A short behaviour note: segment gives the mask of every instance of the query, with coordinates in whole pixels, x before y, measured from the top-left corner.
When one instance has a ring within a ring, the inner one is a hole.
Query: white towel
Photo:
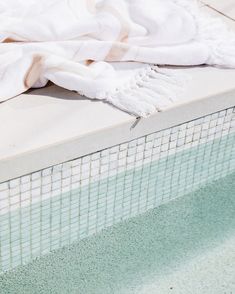
[[[43,87],[50,81],[64,88],[75,91],[89,98],[105,100],[123,110],[138,116],[146,116],[171,104],[181,96],[177,95],[184,85],[184,79],[174,72],[159,68],[157,65],[175,65],[188,66],[204,64],[235,68],[235,36],[225,26],[221,21],[202,14],[196,2],[191,0],[41,0],[9,0],[0,2],[0,102],[20,94],[33,87]]]

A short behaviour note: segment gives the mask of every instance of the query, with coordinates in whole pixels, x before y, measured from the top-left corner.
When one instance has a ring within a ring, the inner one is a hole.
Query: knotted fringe
[[[108,93],[106,100],[121,109],[137,116],[145,117],[157,111],[161,111],[168,106],[172,105],[176,101],[178,101],[188,79],[186,75],[181,73],[177,70],[172,70],[160,68],[156,66],[149,66],[144,72],[142,71],[129,83],[120,89],[117,89],[115,93]],[[235,34],[228,29],[221,19],[209,15],[201,11],[196,0],[172,0],[173,2],[187,10],[194,18],[198,26],[198,32],[195,40],[196,40],[208,46],[209,57],[206,63],[209,65],[231,68],[235,68]]]
[[[180,94],[183,90],[187,76],[184,74],[179,74],[178,70],[172,70],[160,68],[156,66],[150,66],[150,65],[139,71],[137,75],[133,79],[123,86],[112,93],[106,93],[106,100],[120,109],[139,117],[146,117],[157,111],[161,111],[166,107],[179,100]]]

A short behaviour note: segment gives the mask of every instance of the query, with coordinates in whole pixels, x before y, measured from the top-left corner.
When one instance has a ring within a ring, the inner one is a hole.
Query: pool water
[[[235,293],[235,172],[225,178],[214,182],[204,188],[161,206],[142,215],[107,229],[95,236],[90,237],[79,242],[70,247],[64,248],[24,266],[0,276],[0,294],[49,294],[145,294],[166,294],[170,293],[179,294],[230,294]]]

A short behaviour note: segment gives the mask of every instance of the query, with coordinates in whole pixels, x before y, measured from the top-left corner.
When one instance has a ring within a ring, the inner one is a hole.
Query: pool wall
[[[235,106],[227,109],[163,130],[69,161],[7,181],[0,183],[0,273],[27,263],[38,257],[87,237],[119,222],[145,212],[164,203],[193,191],[212,181],[226,176],[235,171]]]

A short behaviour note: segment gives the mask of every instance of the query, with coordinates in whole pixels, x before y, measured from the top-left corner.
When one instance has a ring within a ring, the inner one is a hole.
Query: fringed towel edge
[[[187,74],[183,74],[178,71],[165,68],[160,68],[154,65],[149,65],[144,70],[140,70],[137,75],[124,85],[113,92],[102,93],[103,98],[100,94],[98,99],[102,98],[120,109],[133,115],[142,117],[146,117],[158,111],[161,111],[168,106],[171,106],[175,102],[180,100],[180,95],[184,89],[188,79],[189,79]]]

